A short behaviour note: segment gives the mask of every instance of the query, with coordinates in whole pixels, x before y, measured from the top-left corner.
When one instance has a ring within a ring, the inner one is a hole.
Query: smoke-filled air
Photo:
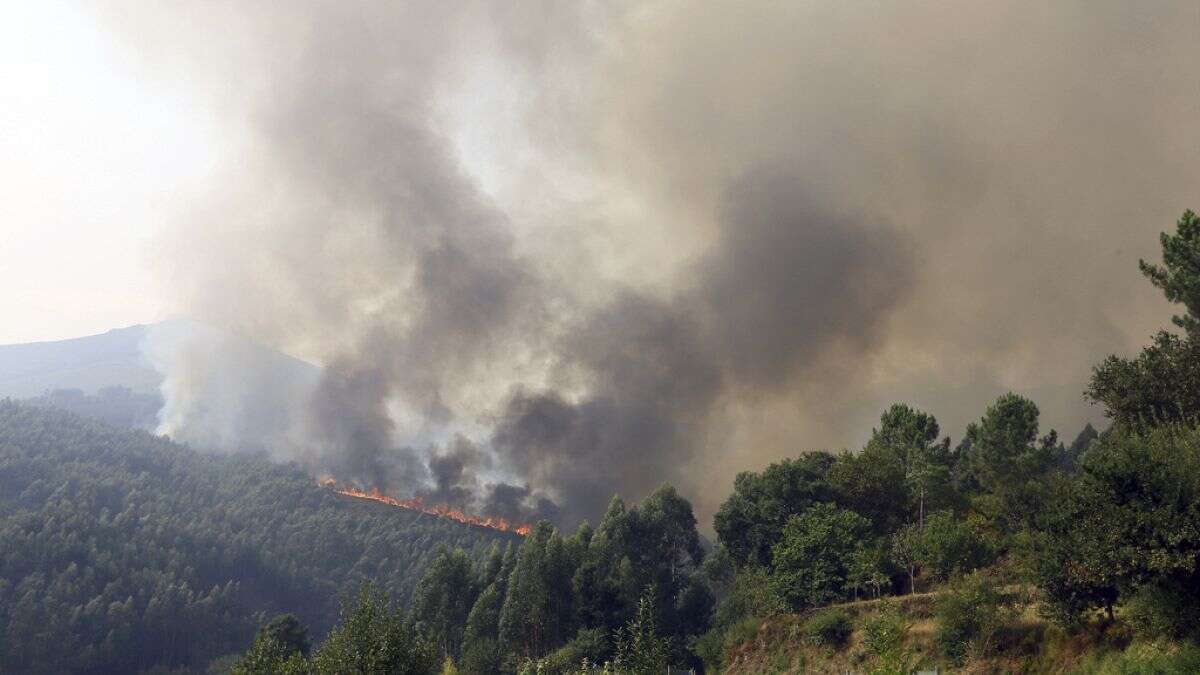
[[[523,522],[546,518],[564,527],[600,517],[614,492],[637,497],[668,481],[691,500],[706,524],[736,472],[808,449],[858,447],[885,404],[901,399],[935,412],[954,437],[990,401],[1012,388],[1038,400],[1048,427],[1075,429],[1102,417],[1079,393],[1101,356],[1135,351],[1170,310],[1129,261],[1155,256],[1157,233],[1184,209],[1200,184],[1196,12],[1193,2],[557,2],[312,2],[114,3],[95,10],[142,76],[190,101],[218,132],[220,160],[162,213],[169,226],[153,242],[156,278],[177,312],[207,329],[152,332],[144,348],[164,377],[159,430],[200,448],[257,448],[352,488]],[[289,375],[274,349],[320,367],[312,378]]]

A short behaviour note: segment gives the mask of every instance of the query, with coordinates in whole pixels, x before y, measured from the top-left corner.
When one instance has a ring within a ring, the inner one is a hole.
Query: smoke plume
[[[193,92],[197,107],[228,131],[227,161],[180,203],[178,224],[158,249],[181,312],[321,365],[320,381],[298,400],[278,400],[279,384],[221,350],[187,350],[165,360],[170,433],[226,446],[247,439],[348,480],[515,518],[549,516],[566,525],[598,515],[614,491],[636,498],[662,481],[673,481],[709,515],[729,488],[733,473],[809,448],[858,446],[882,408],[899,399],[926,408],[953,434],[1009,388],[1032,396],[1064,434],[1099,416],[1079,396],[1091,364],[1109,352],[1128,353],[1170,314],[1135,270],[1137,257],[1153,257],[1157,232],[1195,199],[1200,170],[1185,150],[1199,147],[1196,8],[1189,2],[932,3],[557,3],[218,3],[106,8],[101,18],[125,37],[147,80]],[[217,394],[244,410],[285,409],[284,415],[244,414],[235,426],[201,413]],[[246,378],[195,375],[243,372]]]

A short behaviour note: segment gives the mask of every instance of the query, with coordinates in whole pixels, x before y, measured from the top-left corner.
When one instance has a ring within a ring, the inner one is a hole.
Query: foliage
[[[1200,247],[1200,218],[1192,210],[1186,210],[1177,222],[1175,234],[1161,233],[1160,238],[1162,253],[1162,265],[1155,265],[1139,259],[1139,269],[1157,287],[1162,290],[1166,298],[1172,302],[1182,304],[1186,310],[1184,314],[1173,317],[1173,323],[1194,334],[1200,326]]]
[[[991,562],[992,554],[987,545],[968,523],[957,518],[949,511],[941,511],[928,517],[924,527],[919,533],[919,544],[916,558],[922,568],[938,581],[946,581],[954,576],[972,571]]]
[[[1141,637],[1158,639],[1200,641],[1200,589],[1167,588],[1151,583],[1140,587],[1127,599],[1126,615],[1129,622]]]
[[[1171,302],[1184,305],[1184,314],[1173,316],[1173,322],[1186,331],[1182,337],[1162,330],[1154,338],[1135,360],[1111,356],[1096,367],[1086,394],[1093,401],[1102,403],[1117,425],[1127,428],[1145,430],[1155,425],[1185,422],[1195,424],[1200,408],[1200,330],[1200,229],[1200,219],[1189,209],[1177,221],[1175,234],[1161,233],[1162,265],[1139,261],[1140,270]]]
[[[652,595],[646,595],[639,601],[636,614],[615,636],[618,666],[621,671],[637,675],[655,675],[665,672],[669,663],[670,647],[670,638],[659,635],[655,623],[654,599]]]
[[[915,666],[915,658],[905,643],[906,638],[910,629],[910,625],[899,609],[893,602],[881,602],[875,613],[862,622],[863,644],[867,652],[874,657],[875,662],[869,673],[908,675]]]
[[[309,655],[311,645],[307,630],[293,614],[283,614],[275,617],[261,628],[256,639],[264,639],[272,641],[281,646],[285,654],[289,656],[297,653],[305,657]]]
[[[249,650],[232,665],[231,672],[235,675],[258,675],[297,674],[308,673],[308,665],[303,654],[280,641],[273,634],[261,630]]]
[[[749,567],[737,572],[729,590],[716,609],[713,622],[717,626],[722,628],[727,627],[747,617],[764,617],[783,611],[785,607],[782,601],[773,591],[768,570],[758,567]]]
[[[311,659],[311,670],[318,674],[359,673],[387,673],[397,675],[416,675],[437,672],[440,661],[435,647],[424,639],[406,619],[400,610],[390,606],[383,596],[368,585],[360,591],[353,606],[344,605],[340,622],[321,645]]]
[[[1121,652],[1111,653],[1095,664],[1085,664],[1083,672],[1090,672],[1099,675],[1191,675],[1200,671],[1200,647],[1190,644],[1174,645],[1158,643],[1138,643]]]
[[[493,638],[479,638],[467,642],[461,662],[461,672],[473,675],[486,675],[493,673],[500,672],[504,659],[504,653],[498,641]]]
[[[814,452],[770,465],[761,473],[745,472],[738,474],[734,483],[734,491],[721,506],[714,518],[714,526],[720,540],[736,563],[740,566],[750,564],[765,566],[771,563],[772,549],[781,537],[786,523],[790,517],[799,514],[812,505],[835,500],[834,490],[827,480],[827,475],[835,460],[829,453]]]
[[[852,599],[857,600],[860,591],[865,595],[877,598],[881,596],[886,588],[890,590],[892,584],[889,571],[893,566],[887,551],[884,546],[878,543],[859,546],[854,553],[848,570],[846,586],[854,594]]]
[[[972,451],[971,461],[974,472],[981,486],[989,492],[1000,493],[1043,472],[1052,461],[1056,435],[1038,441],[1040,411],[1032,401],[1012,392],[1000,397],[989,407],[979,422],[969,425],[967,433]]]
[[[848,576],[860,543],[870,533],[870,524],[865,518],[851,511],[839,509],[831,504],[817,504],[799,515],[791,517],[784,529],[782,538],[773,549],[771,587],[775,594],[794,610],[827,603],[845,596]]]
[[[811,645],[839,649],[847,643],[853,631],[853,624],[848,614],[843,610],[826,610],[817,613],[805,621],[801,628],[805,641]]]
[[[1200,418],[1200,337],[1193,333],[1183,336],[1161,331],[1153,336],[1153,342],[1132,359],[1110,356],[1096,366],[1085,394],[1092,401],[1103,405],[1106,413],[1119,426],[1130,429],[1145,430],[1159,424],[1194,423]]]
[[[599,664],[611,661],[614,655],[613,649],[604,630],[596,628],[584,628],[579,631],[576,636],[564,645],[547,656],[545,660],[545,669],[550,672],[559,673],[571,673],[578,669],[580,664],[585,661]]]
[[[291,611],[317,635],[325,635],[338,617],[338,595],[373,579],[398,602],[406,602],[440,543],[470,551],[472,558],[483,559],[492,543],[515,541],[519,537],[339,497],[319,487],[303,471],[253,456],[207,456],[144,432],[117,429],[60,411],[0,400],[0,560],[0,672],[136,672],[154,667],[203,669],[215,657],[245,651],[265,616]]]
[[[455,658],[460,655],[467,621],[478,594],[478,583],[471,558],[461,549],[451,551],[443,546],[439,549],[417,590],[413,604],[413,614],[425,634],[437,645],[443,656]]]
[[[942,653],[958,664],[969,656],[977,658],[985,656],[995,647],[996,638],[1002,628],[1011,620],[1010,601],[1002,594],[993,581],[983,574],[976,573],[964,578],[938,596],[935,613],[938,623],[935,639]]]
[[[1056,491],[1063,495],[1048,513],[1039,535],[1037,557],[1038,580],[1050,602],[1068,617],[1104,603],[1110,608],[1122,596],[1127,597],[1148,584],[1183,597],[1191,597],[1200,586],[1200,430],[1168,426],[1141,434],[1125,431],[1110,434],[1095,442],[1084,458],[1080,478]]]

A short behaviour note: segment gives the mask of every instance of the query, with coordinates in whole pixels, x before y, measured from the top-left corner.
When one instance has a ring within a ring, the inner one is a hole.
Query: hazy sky
[[[142,81],[111,35],[75,3],[0,1],[0,195],[0,343],[67,338],[161,318],[167,305],[149,266],[155,234],[162,229],[179,193],[191,189],[212,168],[218,140],[206,120],[189,105],[187,89],[168,91]]]
[[[550,495],[574,517],[593,513],[615,488],[636,497],[663,480],[674,481],[709,514],[734,473],[810,447],[856,447],[887,404],[900,399],[931,410],[955,440],[995,397],[1011,389],[1032,397],[1067,437],[1100,414],[1080,397],[1092,364],[1108,353],[1131,353],[1171,311],[1136,271],[1137,258],[1156,256],[1157,234],[1199,201],[1200,7],[1195,1],[809,2],[380,2],[11,3],[0,6],[1,342],[67,337],[182,313],[327,366],[325,379],[286,436],[353,478],[406,490],[431,479],[421,466],[455,469],[438,486],[501,476]],[[193,409],[260,440],[279,430],[251,429],[275,393],[269,376],[204,386],[204,372],[246,373],[246,355],[183,351],[167,394],[184,435]],[[214,390],[231,394],[220,402],[200,400]]]

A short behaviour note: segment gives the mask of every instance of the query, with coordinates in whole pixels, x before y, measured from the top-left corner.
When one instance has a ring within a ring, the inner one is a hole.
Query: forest
[[[0,670],[23,672],[444,673],[661,673],[672,667],[707,672],[907,672],[936,667],[946,672],[1198,672],[1200,662],[1200,428],[1200,218],[1188,210],[1162,239],[1162,263],[1140,262],[1142,273],[1180,310],[1138,355],[1113,355],[1096,364],[1084,396],[1103,410],[1109,423],[1101,432],[1089,425],[1068,439],[1043,426],[1036,403],[1017,393],[1001,394],[957,440],[944,435],[934,414],[900,402],[885,409],[865,446],[856,452],[808,451],[737,477],[714,519],[715,543],[703,539],[690,503],[668,484],[632,503],[616,495],[602,517],[567,534],[542,521],[524,538],[340,498],[294,467],[274,465],[259,456],[206,456],[145,432],[116,429],[69,413],[7,401],[0,407]]]
[[[258,457],[205,455],[143,431],[119,429],[63,411],[0,400],[0,572],[0,672],[136,673],[149,670],[204,672],[215,659],[244,650],[264,617],[291,611],[315,631],[328,631],[336,621],[339,598],[371,580],[397,602],[407,602],[440,543],[483,561],[493,545],[515,544],[516,536],[336,496],[303,471]]]

